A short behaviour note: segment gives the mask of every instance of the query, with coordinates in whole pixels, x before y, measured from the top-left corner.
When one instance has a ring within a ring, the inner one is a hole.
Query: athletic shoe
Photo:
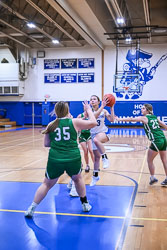
[[[73,180],[71,178],[68,184],[67,183],[67,188],[70,189],[72,188]]]
[[[107,158],[103,158],[102,161],[103,169],[107,169],[110,165],[110,163],[108,159]]]
[[[151,178],[149,184],[152,185],[156,183],[157,181],[158,183],[158,179],[154,178],[152,181]]]
[[[90,186],[95,186],[97,181],[101,180],[100,179],[100,177],[98,175],[97,177],[93,176],[91,181]]]
[[[77,192],[75,186],[75,184],[73,184],[70,192],[70,196],[75,197],[79,197],[79,196]]]
[[[89,212],[92,208],[92,207],[89,203],[89,202],[85,203],[82,203],[82,208],[84,212]]]
[[[85,172],[89,172],[90,170],[90,166],[88,164],[85,169]]]
[[[30,206],[27,211],[26,211],[24,215],[26,216],[24,217],[31,218],[32,218],[34,213],[35,209],[34,207]]]
[[[167,179],[166,179],[162,182],[161,183],[162,186],[167,186]]]

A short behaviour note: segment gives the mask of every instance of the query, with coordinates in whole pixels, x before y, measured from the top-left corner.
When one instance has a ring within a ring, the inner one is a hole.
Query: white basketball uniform
[[[106,133],[107,136],[110,140],[110,137],[108,133],[107,135],[108,129],[105,124],[105,114],[103,110],[98,117],[97,120],[98,125],[95,127],[90,129],[92,141],[92,144],[93,150],[97,150],[97,148],[93,140],[96,135],[100,133]]]

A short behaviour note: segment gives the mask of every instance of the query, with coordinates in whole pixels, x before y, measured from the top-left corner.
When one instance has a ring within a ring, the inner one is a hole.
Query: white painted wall
[[[144,85],[143,90],[142,96],[138,99],[137,100],[143,101],[147,100],[158,101],[162,101],[167,100],[167,59],[165,59],[158,67],[154,75],[153,79],[149,81]],[[113,91],[113,77],[115,73],[116,61],[116,49],[112,47],[108,47],[105,51],[104,58],[105,58],[104,65],[105,65],[104,70],[104,93],[112,93]],[[167,45],[145,45],[144,47],[142,44],[140,49],[153,54],[151,58],[149,59],[151,64],[149,68],[148,67],[148,71],[156,64],[161,57],[162,56],[166,54],[167,56]],[[123,64],[127,62],[126,57],[126,55],[127,49],[120,48],[119,53],[118,68],[122,68]],[[116,99],[120,101],[126,100],[125,99],[116,97],[118,98]],[[129,101],[134,101],[131,99],[129,99]]]
[[[25,94],[21,101],[34,100],[39,101],[44,100],[45,93],[46,94],[50,95],[49,101],[56,101],[60,100],[71,101],[79,101],[89,99],[91,94],[94,93],[101,96],[101,50],[94,48],[90,47],[88,48],[73,48],[69,49],[65,48],[61,49],[51,49],[45,50],[45,58],[37,58],[37,63],[34,68],[29,70],[29,76],[25,83]],[[95,83],[84,83],[60,84],[62,83],[56,84],[44,84],[44,73],[81,73],[84,72],[95,72]],[[44,59],[53,59],[74,58],[95,58],[95,69],[49,69],[51,70],[45,69],[44,71]],[[33,51],[32,57],[36,57],[36,51]]]
[[[0,101],[8,100],[9,101],[44,101],[45,94],[51,95],[48,101],[57,101],[61,100],[70,101],[81,101],[87,99],[89,99],[92,94],[97,94],[95,95],[101,96],[101,81],[102,77],[101,70],[101,50],[97,48],[93,47],[85,47],[83,48],[78,48],[46,49],[45,52],[45,58],[37,58],[37,63],[33,68],[29,67],[29,73],[28,77],[25,81],[25,93],[23,97],[5,97],[1,96]],[[86,83],[64,84],[44,84],[44,73],[83,73],[86,72],[95,72],[95,83]],[[95,69],[56,69],[44,70],[44,59],[63,59],[63,58],[67,59],[68,58],[95,58]],[[33,50],[29,53],[31,57],[37,57],[37,50]]]
[[[50,99],[47,101],[57,101],[61,100],[72,101],[81,101],[87,99],[89,99],[92,94],[95,94],[101,97],[102,91],[102,86],[101,81],[102,77],[101,68],[101,50],[97,48],[93,47],[85,47],[81,48],[70,48],[54,49],[45,49],[45,58],[37,58],[37,63],[33,68],[29,67],[29,73],[28,77],[25,81],[25,93],[23,97],[19,97],[5,96],[7,97],[0,96],[0,101],[44,101],[44,95],[46,94],[50,95]],[[157,101],[158,100],[162,101],[167,100],[167,86],[166,82],[167,76],[167,58],[160,65],[157,69],[153,79],[144,85],[143,93],[139,100],[153,100]],[[62,59],[65,58],[95,58],[95,69],[64,69],[44,70],[44,59]],[[44,73],[74,73],[95,72],[95,83],[55,84],[44,84]],[[113,93],[113,77],[115,73],[116,57],[116,51],[115,47],[106,47],[104,54],[104,93]],[[150,58],[151,66],[154,66],[161,56],[167,53],[167,45],[147,45],[145,46],[141,46],[141,49],[153,54],[152,58]],[[118,64],[123,65],[126,61],[126,54],[123,50]],[[37,50],[33,50],[30,52],[30,56],[37,57]],[[117,98],[117,100],[123,101],[125,99]]]

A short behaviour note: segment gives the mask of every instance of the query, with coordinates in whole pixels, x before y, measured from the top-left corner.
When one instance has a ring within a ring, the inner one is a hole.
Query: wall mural
[[[118,98],[133,99],[139,99],[143,92],[144,85],[148,82],[152,80],[155,74],[157,69],[162,62],[167,59],[167,54],[162,55],[155,65],[152,66],[150,60],[153,55],[152,53],[149,53],[145,51],[136,49],[138,50],[128,50],[126,57],[127,63],[126,61],[123,65],[123,73],[116,75],[115,76],[114,86],[114,90],[113,90]]]

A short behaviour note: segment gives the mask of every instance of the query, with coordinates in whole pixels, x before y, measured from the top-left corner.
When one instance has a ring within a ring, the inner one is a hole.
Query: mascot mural
[[[140,98],[141,95],[142,97],[143,89],[144,85],[148,82],[152,80],[157,69],[160,64],[167,58],[167,54],[163,55],[153,67],[151,67],[150,59],[152,56],[152,54],[142,50],[128,50],[126,57],[127,62],[123,64],[123,73],[119,79],[115,79],[114,88],[114,93],[115,91],[117,97],[119,98],[132,99],[136,99]]]

